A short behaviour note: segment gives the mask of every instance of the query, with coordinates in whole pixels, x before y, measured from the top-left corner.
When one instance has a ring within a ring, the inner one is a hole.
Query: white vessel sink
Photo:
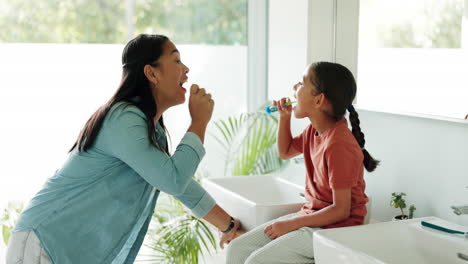
[[[458,253],[468,255],[468,239],[461,235],[450,234],[421,226],[421,220],[451,229],[468,233],[468,227],[462,226],[434,217],[426,217],[396,222],[384,222],[373,224],[351,227],[321,230],[314,233],[314,247],[315,261],[320,264],[335,263],[357,263],[361,264],[376,263],[389,263],[436,264],[461,263],[468,264],[468,262],[459,258]]]
[[[233,216],[239,218],[244,228],[249,230],[263,223],[281,216],[299,211],[306,200],[300,194],[304,192],[304,188],[281,178],[270,175],[263,175],[261,176],[241,176],[218,178],[207,178],[202,180],[202,185],[213,197],[220,206]]]

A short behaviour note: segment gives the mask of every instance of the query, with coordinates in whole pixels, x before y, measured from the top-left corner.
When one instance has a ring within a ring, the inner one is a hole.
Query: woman
[[[159,35],[139,35],[125,46],[122,56],[123,72],[121,83],[115,95],[92,115],[83,128],[70,152],[68,160],[45,184],[32,200],[20,217],[13,231],[7,254],[7,263],[133,263],[147,231],[160,190],[172,195],[185,205],[198,217],[205,219],[223,232],[220,242],[221,246],[233,239],[240,224],[219,207],[208,193],[192,178],[205,152],[203,146],[205,131],[212,114],[214,103],[209,93],[195,85],[190,88],[189,110],[192,120],[191,124],[174,153],[169,155],[163,117],[163,113],[172,106],[184,103],[186,90],[182,85],[187,81],[188,68],[181,62],[179,53],[175,46],[167,37]]]

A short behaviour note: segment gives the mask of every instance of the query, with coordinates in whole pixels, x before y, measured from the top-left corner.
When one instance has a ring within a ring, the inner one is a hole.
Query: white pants
[[[27,231],[23,232],[12,232],[9,242],[6,257],[6,264],[52,264],[47,254],[44,249],[43,249],[39,240],[33,231]]]
[[[277,221],[289,219],[299,216],[295,213],[275,219],[257,227],[235,239],[228,245],[227,251],[226,264],[241,264],[280,263],[284,264],[295,263],[314,263],[313,244],[313,232],[321,228],[317,228],[303,227],[273,240],[268,237],[264,232],[265,227]]]

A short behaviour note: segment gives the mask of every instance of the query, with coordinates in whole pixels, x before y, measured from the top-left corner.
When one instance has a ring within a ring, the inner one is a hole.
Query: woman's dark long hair
[[[349,117],[352,128],[352,132],[363,152],[364,156],[364,166],[368,172],[372,172],[379,165],[380,161],[374,159],[365,148],[365,139],[364,134],[361,130],[360,125],[360,121],[357,113],[352,104],[356,94],[356,82],[351,72],[345,67],[339,64],[327,62],[318,62],[311,65],[311,69],[314,73],[315,78],[310,81],[316,86],[319,93],[324,93],[325,97],[329,100],[333,109],[333,113],[328,113],[335,122],[343,118],[347,109],[349,112]]]
[[[148,64],[157,67],[159,59],[163,53],[163,46],[169,40],[166,36],[141,34],[127,43],[123,51],[122,56],[123,71],[121,82],[115,94],[89,118],[70,151],[77,148],[79,152],[86,151],[92,146],[99,132],[105,118],[112,106],[118,102],[125,102],[133,105],[140,109],[146,116],[147,127],[150,144],[164,152],[168,153],[168,143],[163,149],[158,143],[155,134],[155,127],[153,119],[156,114],[157,105],[153,97],[150,85],[148,80],[144,74],[144,66]],[[166,132],[163,119],[161,116],[159,123]],[[138,96],[140,100],[131,100]]]

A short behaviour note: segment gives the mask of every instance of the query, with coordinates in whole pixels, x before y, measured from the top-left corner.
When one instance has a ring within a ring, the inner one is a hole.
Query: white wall
[[[386,220],[392,217],[397,212],[388,205],[391,192],[407,192],[407,202],[413,202],[417,208],[415,217],[428,216],[435,216],[461,224],[468,225],[468,216],[456,216],[449,207],[453,205],[468,204],[468,142],[468,124],[385,113],[381,113],[361,110],[359,112],[363,131],[366,136],[366,146],[375,157],[382,160],[382,164],[374,173],[366,175],[367,191],[373,198],[372,214],[375,219]]]
[[[407,193],[406,201],[408,206],[412,203],[416,205],[415,217],[435,216],[464,225],[468,225],[468,216],[455,216],[449,206],[468,204],[468,150],[468,124],[416,117],[362,110],[358,110],[360,115],[361,127],[366,139],[366,147],[374,157],[381,160],[381,165],[372,173],[365,173],[365,179],[367,184],[366,193],[372,196],[372,218],[381,221],[388,221],[400,211],[389,206],[389,200],[392,192],[403,192]],[[304,185],[304,170],[301,165],[292,164],[281,174],[286,178],[294,182]],[[305,126],[301,123],[294,123],[294,130],[298,131]]]
[[[283,97],[292,97],[293,94],[292,89],[293,85],[302,79],[303,72],[307,64],[307,8],[308,4],[306,0],[282,1],[284,0],[269,0],[269,21],[268,44],[268,99],[279,99]]]

